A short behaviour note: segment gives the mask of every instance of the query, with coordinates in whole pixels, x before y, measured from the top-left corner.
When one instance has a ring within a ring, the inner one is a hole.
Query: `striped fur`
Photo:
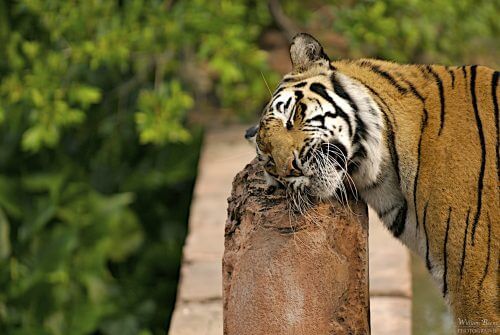
[[[392,234],[422,257],[456,317],[461,319],[499,321],[498,285],[500,208],[498,72],[483,66],[448,67],[436,65],[402,65],[373,59],[329,61],[320,44],[308,34],[299,34],[292,43],[291,54],[294,70],[283,78],[262,116],[256,138],[258,157],[262,161],[269,183],[283,185],[293,194],[302,194],[301,199],[329,198],[346,189],[351,180],[361,197],[377,212]]]

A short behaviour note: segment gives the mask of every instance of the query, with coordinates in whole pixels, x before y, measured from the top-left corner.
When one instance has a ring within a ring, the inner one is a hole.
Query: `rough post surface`
[[[316,205],[304,215],[290,219],[283,191],[278,191],[271,195],[266,194],[266,187],[261,168],[255,160],[235,177],[232,193],[229,199],[228,217],[225,229],[225,250],[223,260],[224,335],[282,335],[369,334],[368,242],[368,218],[366,205],[360,202],[350,202],[351,213],[337,203]]]

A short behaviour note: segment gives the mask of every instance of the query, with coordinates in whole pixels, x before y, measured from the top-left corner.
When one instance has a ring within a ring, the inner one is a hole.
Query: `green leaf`
[[[110,243],[113,247],[110,249],[109,256],[113,261],[118,262],[123,261],[131,254],[140,247],[143,242],[144,238],[143,232],[137,222],[136,218],[129,212],[119,217],[119,219],[113,222],[112,231],[115,233],[111,236]]]
[[[4,122],[5,118],[5,110],[0,104],[0,124],[2,124]]]
[[[0,209],[0,261],[2,261],[6,259],[10,256],[11,249],[10,238],[10,229],[8,220],[5,214],[1,208]]]
[[[53,124],[46,125],[38,124],[30,128],[25,131],[22,137],[22,146],[25,151],[36,152],[40,150],[43,146],[52,147],[56,145],[59,139],[60,133],[58,128]]]
[[[72,102],[78,103],[85,107],[85,108],[92,104],[95,104],[101,101],[102,96],[99,88],[87,85],[81,84],[71,88],[69,95]]]
[[[20,228],[19,231],[19,241],[25,241],[33,235],[40,231],[41,229],[53,219],[57,209],[55,205],[43,204],[47,206],[45,206],[35,213],[35,217],[31,218],[28,218]],[[48,201],[42,201],[45,203]]]
[[[174,80],[166,84],[162,84],[157,90],[143,90],[139,97],[138,106],[139,110],[135,115],[135,121],[140,133],[140,141],[144,144],[151,143],[163,145],[169,142],[185,142],[190,139],[190,135],[182,123],[182,116],[187,110],[193,106],[193,101],[190,95],[185,92],[178,81]]]
[[[0,205],[6,213],[9,216],[13,218],[18,219],[22,217],[23,213],[19,204],[16,190],[19,188],[17,180],[10,179],[5,176],[0,175]]]

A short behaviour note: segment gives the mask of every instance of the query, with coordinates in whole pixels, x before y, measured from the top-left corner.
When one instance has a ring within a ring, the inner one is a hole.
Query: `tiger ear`
[[[299,33],[294,37],[290,46],[290,55],[292,63],[293,72],[303,72],[308,70],[314,65],[329,66],[330,61],[319,42],[312,36],[306,33]]]

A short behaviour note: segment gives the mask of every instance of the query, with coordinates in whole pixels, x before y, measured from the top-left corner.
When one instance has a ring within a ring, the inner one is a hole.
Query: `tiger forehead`
[[[332,83],[327,76],[314,76],[316,77],[302,79],[297,81],[286,80],[286,77],[273,94],[268,106],[270,112],[277,111],[283,112],[288,110],[293,107],[297,103],[304,98],[317,98],[316,94],[310,90],[311,85],[318,84],[322,85],[328,90],[332,90]]]
[[[267,121],[265,125],[260,125],[258,134],[257,141],[261,150],[265,153],[270,154],[277,151],[285,150],[289,156],[290,150],[299,150],[302,146],[303,142],[307,135],[304,132],[294,129],[288,131],[278,119],[272,119]]]
[[[290,129],[286,129],[286,122],[291,112],[301,100],[307,103],[311,101],[319,102],[317,94],[310,90],[311,85],[320,84],[327,89],[332,89],[332,83],[329,75],[323,73],[315,74],[309,77],[289,75],[285,76],[278,88],[274,93],[272,98],[268,106],[268,117],[263,118],[257,139],[262,151],[266,153],[272,153],[279,149],[298,150],[303,146],[303,142],[308,136],[307,132],[301,131],[300,128],[293,127]]]

